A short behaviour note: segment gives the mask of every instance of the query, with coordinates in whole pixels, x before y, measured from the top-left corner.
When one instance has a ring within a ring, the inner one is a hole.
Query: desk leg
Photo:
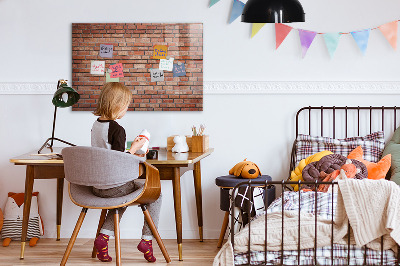
[[[57,222],[57,241],[60,241],[60,234],[61,224],[62,212],[63,194],[64,182],[64,178],[58,178],[57,181]]]
[[[200,242],[203,242],[203,225],[202,206],[202,199],[201,180],[201,174],[200,161],[196,163],[195,162],[193,171],[194,181],[195,192],[198,222],[199,230]]]
[[[181,168],[177,167],[172,168],[174,169],[173,186],[174,203],[175,215],[176,225],[177,237],[178,249],[179,257],[179,261],[182,261],[182,221],[181,200],[181,196],[180,175],[180,169]]]
[[[24,199],[23,220],[22,224],[21,243],[21,250],[20,259],[24,259],[24,254],[26,242],[28,227],[29,218],[31,203],[32,195],[34,180],[34,166],[28,165],[27,166],[26,171],[25,190]]]

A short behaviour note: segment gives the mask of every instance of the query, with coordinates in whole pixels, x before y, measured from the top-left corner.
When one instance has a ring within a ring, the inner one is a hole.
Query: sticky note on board
[[[185,65],[184,63],[179,64],[179,63],[177,64],[173,64],[173,77],[177,77],[186,76]]]
[[[98,75],[104,75],[105,65],[105,61],[91,61],[91,74]]]
[[[164,81],[164,71],[159,69],[150,69],[151,82]]]
[[[113,56],[113,45],[105,44],[100,44],[100,49],[99,56],[105,58],[112,58]]]
[[[112,78],[110,77],[110,73],[106,73],[106,82],[119,82],[119,78],[118,77],[116,78]]]
[[[110,65],[111,72],[110,75],[111,78],[124,77],[123,72],[123,67],[122,63],[116,63],[118,64],[114,64]]]
[[[165,59],[167,55],[168,51],[168,46],[164,45],[155,45],[154,48],[153,55],[153,59]]]
[[[171,59],[166,60],[168,59],[160,59],[159,68],[159,69],[168,71],[172,71],[173,70],[173,66],[174,58],[169,58]]]

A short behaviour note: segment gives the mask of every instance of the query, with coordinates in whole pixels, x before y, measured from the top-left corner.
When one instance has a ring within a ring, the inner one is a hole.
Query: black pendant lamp
[[[282,23],[301,22],[305,22],[305,16],[303,8],[301,4],[298,0],[249,0],[245,5],[242,15],[241,21],[248,23]]]

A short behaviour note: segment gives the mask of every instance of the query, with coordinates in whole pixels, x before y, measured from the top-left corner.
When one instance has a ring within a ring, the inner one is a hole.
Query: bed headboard
[[[341,106],[332,106],[328,107],[320,106],[318,107],[312,106],[300,108],[296,115],[296,137],[300,134],[306,134],[316,136],[320,136],[336,138],[343,138],[361,136],[377,131],[383,131],[386,140],[390,138],[392,134],[399,124],[397,120],[398,116],[397,114],[400,108],[395,106],[389,107],[384,106],[378,107],[371,106],[367,107]],[[296,167],[295,162],[295,144],[294,142],[291,157],[290,172]]]

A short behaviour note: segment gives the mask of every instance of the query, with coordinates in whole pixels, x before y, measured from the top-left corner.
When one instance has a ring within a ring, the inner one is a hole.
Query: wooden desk
[[[202,207],[201,174],[200,161],[212,153],[214,149],[210,149],[203,153],[195,153],[177,154],[161,149],[157,160],[147,160],[147,162],[158,168],[161,180],[171,180],[173,184],[173,190],[175,214],[179,260],[182,260],[182,221],[181,198],[180,178],[187,170],[193,170],[194,184],[198,221],[200,241],[203,241],[203,224]],[[21,253],[20,258],[23,259],[26,242],[26,239],[34,179],[44,179],[57,178],[57,240],[60,240],[60,235],[62,208],[64,179],[63,160],[54,156],[42,156],[36,155],[37,151],[32,152],[10,159],[10,162],[16,165],[26,165],[25,193],[22,230],[21,243]],[[54,151],[60,153],[61,148],[54,148]],[[41,153],[51,152],[45,150]]]

